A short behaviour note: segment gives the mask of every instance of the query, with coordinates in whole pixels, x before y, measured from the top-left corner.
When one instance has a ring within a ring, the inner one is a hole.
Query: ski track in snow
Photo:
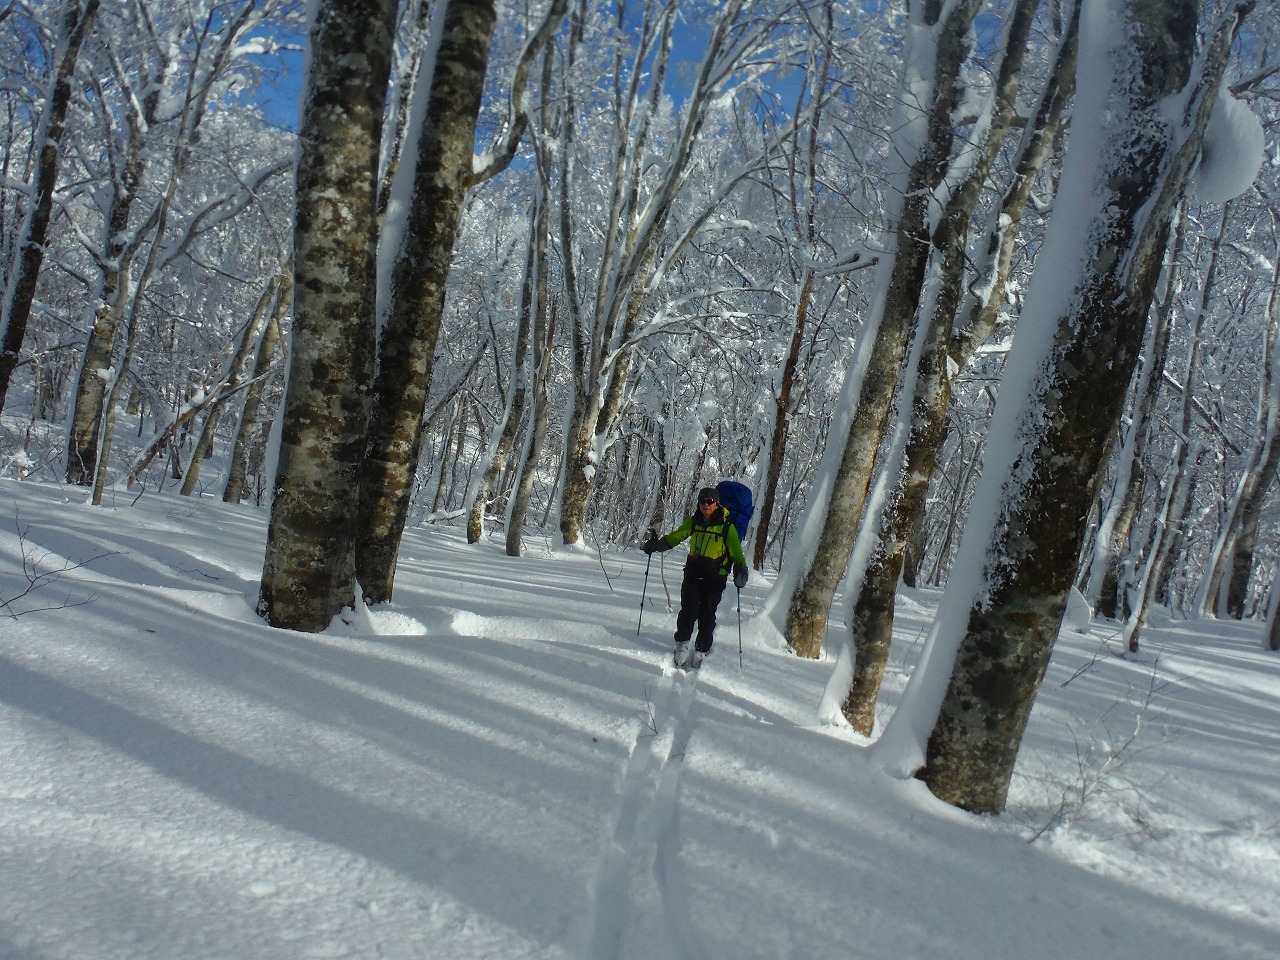
[[[644,874],[650,874],[660,902],[659,957],[698,959],[707,955],[693,928],[686,885],[679,864],[679,839],[676,821],[684,756],[696,723],[692,709],[697,690],[698,671],[685,671],[667,665],[655,691],[646,699],[645,714],[621,778],[615,825],[595,881],[584,960],[610,960],[624,957],[633,915],[632,905],[640,895],[652,895],[652,889],[633,894],[633,884],[642,883]],[[652,931],[640,931],[648,948]]]

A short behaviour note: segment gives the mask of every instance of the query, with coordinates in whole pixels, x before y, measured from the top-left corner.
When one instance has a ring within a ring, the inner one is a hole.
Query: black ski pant
[[[699,570],[696,564],[686,565],[681,590],[681,604],[676,623],[675,640],[679,642],[688,642],[696,623],[697,629],[695,648],[703,654],[711,650],[716,622],[716,612],[727,582],[727,573],[721,572],[718,567],[709,572]]]

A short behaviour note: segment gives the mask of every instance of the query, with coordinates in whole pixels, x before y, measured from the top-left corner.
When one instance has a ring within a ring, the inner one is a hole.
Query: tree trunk
[[[970,28],[981,4],[972,0],[964,0],[947,9],[944,21],[939,3],[925,3],[926,13],[912,12],[916,26],[932,31],[936,58],[930,74],[923,78],[929,88],[928,100],[920,106],[928,129],[918,149],[902,146],[912,162],[899,186],[903,194],[895,231],[896,241],[878,324],[871,322],[860,336],[874,338],[858,391],[855,410],[843,446],[819,538],[808,566],[789,602],[784,636],[797,655],[815,658],[820,655],[833,596],[848,563],[871,480],[876,455],[887,424],[920,297],[930,246],[930,198],[947,170],[954,135],[953,114],[963,91],[959,74],[969,52]],[[913,76],[903,80],[914,89]]]
[[[506,464],[517,435],[523,423],[530,378],[529,341],[534,311],[542,308],[535,300],[535,291],[538,280],[534,273],[542,267],[535,250],[538,240],[531,235],[526,260],[521,290],[521,304],[512,356],[510,396],[505,408],[502,426],[480,484],[471,496],[471,501],[468,505],[467,543],[477,543],[483,535],[483,520],[485,511],[499,477]],[[540,210],[542,204],[539,200],[531,216],[531,234],[543,220]]]
[[[1136,381],[1131,411],[1120,433],[1114,462],[1116,478],[1109,502],[1102,505],[1097,538],[1089,571],[1089,586],[1086,593],[1100,617],[1117,620],[1127,619],[1132,612],[1127,582],[1133,559],[1128,547],[1147,481],[1147,457],[1153,437],[1160,428],[1154,419],[1154,408],[1161,391],[1173,328],[1173,312],[1181,282],[1181,257],[1185,234],[1185,220],[1180,217],[1175,225],[1164,296],[1151,325],[1148,341],[1142,352],[1141,372]]]
[[[555,331],[556,305],[546,298],[546,269],[539,274],[542,290],[538,297],[539,308],[535,317],[534,350],[534,379],[531,387],[533,405],[528,438],[516,470],[506,522],[506,553],[510,556],[520,556],[522,552],[523,534],[538,463],[542,453],[548,428],[549,412],[548,383]]]
[[[57,65],[45,111],[35,134],[40,150],[26,216],[17,242],[0,313],[0,410],[3,410],[12,373],[17,364],[34,302],[52,214],[53,197],[60,165],[62,140],[73,89],[73,77],[83,40],[99,8],[99,0],[87,0],[82,10],[79,0],[67,0],[63,10],[58,50],[53,58]]]
[[[317,632],[355,598],[355,517],[367,432],[375,334],[375,234],[378,158],[396,14],[393,0],[330,0],[317,6],[311,28],[311,63],[301,122],[296,197],[294,316],[290,363],[271,516],[258,611],[274,626]]]
[[[1208,582],[1198,591],[1197,608],[1201,615],[1218,594],[1221,582],[1226,579],[1225,614],[1236,619],[1243,619],[1245,612],[1245,602],[1254,564],[1254,552],[1264,503],[1280,467],[1280,248],[1274,259],[1267,309],[1268,322],[1260,406],[1257,419],[1259,437],[1249,459],[1223,533],[1221,547],[1215,543],[1214,560],[1207,574]],[[1280,212],[1272,209],[1273,220],[1280,226]]]
[[[215,395],[189,463],[180,493],[184,496],[193,495],[197,484],[203,460],[211,450],[223,403],[242,387],[255,346],[259,343],[265,326],[274,309],[280,286],[280,279],[274,276],[266,284],[250,319],[246,324],[242,338],[221,382],[213,387],[210,393]]]
[[[473,180],[473,142],[496,15],[493,0],[449,0],[423,125],[403,240],[394,260],[387,313],[381,335],[368,438],[368,450],[361,478],[356,571],[367,599],[374,603],[391,599],[399,545],[406,522],[423,436],[423,418],[462,201]]]
[[[935,796],[975,813],[1002,811],[1022,735],[1058,631],[1093,503],[1101,463],[1118,418],[1137,358],[1174,211],[1186,188],[1244,7],[1235,9],[1215,34],[1179,125],[1163,112],[1166,99],[1182,90],[1191,76],[1199,6],[1194,0],[1127,0],[1113,12],[1091,3],[1081,23],[1082,64],[1112,63],[1113,75],[1089,77],[1075,108],[1103,128],[1094,142],[1104,147],[1069,151],[1057,203],[1088,204],[1087,210],[1051,225],[1005,372],[991,435],[1002,437],[998,455],[989,450],[982,485],[959,561],[970,568],[952,581],[939,613],[939,631],[955,641],[955,655],[919,773]],[[935,688],[934,671],[947,668],[943,654],[920,679],[920,689]],[[1078,263],[1072,274],[1062,277],[1063,263]]]
[[[967,239],[980,191],[1014,116],[1015,96],[1027,41],[1038,0],[1022,0],[1012,13],[995,91],[995,108],[983,141],[975,143],[979,156],[968,176],[952,194],[931,240],[934,263],[932,290],[921,299],[933,307],[919,363],[910,413],[911,428],[906,445],[905,461],[891,511],[882,521],[879,547],[867,571],[855,602],[850,627],[855,659],[852,684],[842,710],[856,730],[869,736],[873,729],[875,701],[890,650],[897,585],[911,532],[923,514],[929,485],[946,433],[946,413],[951,394],[952,370],[961,367],[946,351],[964,291]],[[884,469],[897,470],[897,463],[891,461]]]
[[[250,384],[240,416],[240,421],[230,459],[228,480],[223,493],[223,501],[227,503],[240,503],[248,494],[246,471],[252,464],[251,452],[258,423],[264,388],[274,360],[281,333],[281,323],[292,301],[292,273],[280,278],[282,284],[275,311],[269,319],[259,342]]]

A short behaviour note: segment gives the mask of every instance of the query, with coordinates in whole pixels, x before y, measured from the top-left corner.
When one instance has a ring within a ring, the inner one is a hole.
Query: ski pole
[[[649,568],[652,558],[652,554],[649,554],[647,559],[644,582],[640,604],[640,613],[637,626],[637,637],[640,634],[645,596],[647,592],[647,583],[649,575]]]
[[[740,588],[735,586],[737,597],[738,627],[738,642],[739,648],[740,670],[743,668],[742,655],[742,637],[741,614],[741,608],[740,601],[741,593]]]

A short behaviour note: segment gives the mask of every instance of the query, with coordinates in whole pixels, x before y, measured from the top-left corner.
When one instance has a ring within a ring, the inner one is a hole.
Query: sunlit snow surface
[[[391,608],[350,616],[319,637],[268,629],[253,614],[267,518],[255,509],[153,494],[95,510],[59,487],[0,481],[0,598],[22,592],[22,550],[46,572],[90,560],[13,604],[13,610],[54,607],[0,621],[0,951],[5,960],[353,958],[798,958],[1025,960],[1029,958],[1274,958],[1280,945],[1280,656],[1263,651],[1258,624],[1163,623],[1136,660],[1117,658],[1106,627],[1064,632],[1031,722],[1007,815],[975,818],[935,802],[920,783],[892,781],[869,764],[864,738],[815,720],[833,661],[803,662],[758,639],[749,617],[764,588],[757,579],[744,593],[742,669],[732,589],[722,607],[716,652],[698,674],[667,669],[672,622],[655,558],[639,637],[643,555],[552,551],[535,542],[524,559],[506,558],[498,539],[469,548],[455,529],[409,531]],[[905,594],[880,719],[897,702],[936,596]],[[666,555],[666,585],[678,590],[677,560]],[[1109,748],[1119,756],[1096,785]],[[1093,785],[1081,807],[1071,797]]]

